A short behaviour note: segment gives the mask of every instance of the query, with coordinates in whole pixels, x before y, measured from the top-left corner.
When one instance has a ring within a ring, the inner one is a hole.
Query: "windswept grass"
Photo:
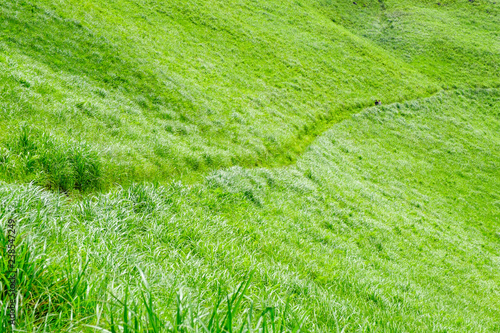
[[[408,100],[431,95],[439,90],[457,87],[494,87],[499,85],[499,5],[488,1],[443,1],[441,6],[431,2],[362,0],[356,5],[347,1],[242,1],[234,3],[200,0],[184,2],[148,1],[15,0],[0,3],[0,143],[7,140],[6,135],[23,121],[64,141],[69,137],[86,142],[101,154],[106,188],[115,183],[126,185],[134,181],[201,180],[209,171],[235,165],[273,167],[292,164],[312,141],[330,126],[380,99],[385,103]]]
[[[390,0],[205,1],[127,0],[9,0],[0,3],[0,332],[8,331],[8,304],[16,303],[17,330],[23,332],[500,332],[500,69],[500,4],[487,0],[398,1]],[[5,227],[9,218],[16,219],[16,299],[8,296],[8,258]],[[374,99],[381,99],[383,106],[372,107]]]
[[[188,179],[215,169],[236,165],[249,166],[290,164],[313,139],[329,125],[373,103],[375,97],[387,102],[410,99],[435,93],[440,86],[385,50],[336,24],[312,6],[291,2],[262,1],[231,4],[219,1],[161,2],[139,0],[131,2],[14,0],[0,3],[0,89],[2,93],[0,130],[17,127],[20,121],[28,121],[41,130],[64,139],[68,137],[87,142],[102,152],[104,169],[109,170],[109,184],[143,180],[161,181],[181,176]]]
[[[442,93],[430,98],[369,109],[335,126],[313,144],[295,166],[272,169],[246,169],[239,167],[214,172],[202,183],[188,186],[175,181],[167,186],[138,184],[74,201],[31,185],[1,185],[0,190],[0,207],[2,226],[10,216],[19,219],[19,232],[34,251],[45,258],[46,270],[62,274],[66,279],[59,293],[67,296],[76,284],[76,298],[64,297],[64,310],[39,316],[22,302],[18,328],[29,331],[44,330],[93,331],[88,325],[117,330],[144,331],[146,326],[160,325],[167,331],[203,331],[215,309],[219,309],[218,328],[209,331],[221,331],[237,303],[240,310],[234,317],[234,329],[245,327],[251,308],[254,314],[252,325],[275,325],[275,333],[282,317],[287,331],[294,331],[301,324],[301,331],[343,332],[494,332],[499,330],[500,297],[500,224],[500,176],[498,163],[500,159],[500,92],[493,88]],[[45,280],[58,280],[44,271]],[[255,271],[250,283],[246,274]],[[274,309],[274,322],[269,308]]]

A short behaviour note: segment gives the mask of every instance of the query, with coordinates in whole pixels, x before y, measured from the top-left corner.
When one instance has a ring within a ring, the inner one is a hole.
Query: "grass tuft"
[[[6,144],[7,149],[3,149],[1,171],[10,178],[25,181],[31,181],[49,189],[66,192],[73,191],[86,192],[99,189],[102,181],[102,169],[100,159],[96,151],[84,142],[65,141],[26,125],[22,125]]]

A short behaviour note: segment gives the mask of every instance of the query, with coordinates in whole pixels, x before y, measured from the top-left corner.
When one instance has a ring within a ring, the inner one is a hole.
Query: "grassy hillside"
[[[86,324],[110,329],[111,310],[103,305],[108,291],[123,301],[128,286],[128,304],[141,303],[141,293],[151,292],[156,312],[162,325],[178,325],[175,309],[181,309],[185,327],[208,325],[205,306],[216,304],[218,289],[233,291],[251,269],[256,270],[240,307],[248,311],[253,301],[255,314],[271,305],[282,316],[288,298],[288,315],[283,315],[290,330],[302,319],[305,331],[335,331],[337,326],[351,332],[365,331],[430,332],[491,332],[499,330],[500,297],[500,224],[500,158],[500,92],[492,88],[441,93],[429,98],[368,109],[333,127],[313,144],[295,166],[272,169],[245,169],[237,167],[212,173],[201,183],[189,186],[176,182],[166,186],[138,185],[72,201],[32,186],[3,184],[1,188],[2,220],[17,216],[24,241],[32,250],[31,269],[38,274],[36,280],[24,279],[38,287],[23,295],[19,322],[28,332],[44,325],[55,328],[71,322],[75,331],[84,330]],[[114,308],[114,323],[124,322],[122,305]],[[175,294],[183,289],[184,309],[175,304]],[[151,320],[143,316],[142,331]],[[83,274],[80,284],[76,283],[78,274]],[[38,309],[28,306],[38,301]],[[247,317],[238,314],[238,322]]]
[[[498,85],[498,10],[498,6],[486,1],[479,6],[447,3],[443,6],[419,2],[403,3],[365,1],[358,4],[309,1],[261,1],[232,3],[207,1],[183,2],[139,1],[38,1],[4,1],[0,6],[0,73],[3,141],[18,131],[24,121],[64,142],[71,138],[79,142],[84,141],[102,157],[102,185],[140,180],[162,181],[173,178],[196,179],[207,170],[230,166],[278,165],[292,163],[316,135],[335,122],[373,103],[376,98],[386,103],[417,98],[435,92],[441,87]],[[29,181],[39,177],[24,169],[3,178]]]
[[[395,0],[193,1],[141,0],[14,0],[0,2],[0,227],[0,332],[8,331],[8,284],[7,225],[9,217],[17,220],[17,329],[24,332],[202,332],[262,331],[283,332],[500,332],[500,67],[500,3],[485,0],[399,1]],[[380,98],[384,106],[372,106]]]
[[[499,85],[499,69],[498,54],[500,48],[499,27],[500,21],[500,7],[495,1],[483,0],[466,1],[456,0],[430,1],[413,0],[405,1],[390,0],[356,1],[357,5],[347,2],[328,0],[316,1],[316,7],[335,22],[345,27],[352,32],[370,40],[421,72],[427,75],[443,87],[462,87],[475,86],[490,87]]]

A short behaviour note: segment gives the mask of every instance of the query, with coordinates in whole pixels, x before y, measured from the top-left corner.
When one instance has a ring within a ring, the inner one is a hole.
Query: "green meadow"
[[[484,0],[427,1],[375,0],[358,1],[310,0],[171,1],[163,0],[9,0],[0,2],[0,228],[0,332],[11,332],[9,305],[15,303],[16,332],[500,332],[500,3]],[[16,220],[16,295],[13,299],[10,284],[8,219]]]

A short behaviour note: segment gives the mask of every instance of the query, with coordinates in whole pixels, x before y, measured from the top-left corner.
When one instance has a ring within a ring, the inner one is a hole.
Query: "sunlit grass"
[[[18,130],[20,121],[28,121],[40,130],[63,139],[72,138],[90,143],[103,156],[104,185],[143,180],[162,181],[173,178],[198,179],[208,171],[234,165],[251,166],[274,166],[293,163],[313,139],[330,125],[369,105],[378,97],[385,103],[430,95],[441,87],[385,50],[339,26],[312,7],[295,3],[262,1],[229,5],[222,2],[172,3],[131,2],[31,1],[16,1],[1,4],[0,81],[3,134]]]
[[[25,305],[29,298],[43,297],[43,293],[21,298],[19,327],[29,331],[42,328],[84,330],[92,326],[125,331],[123,324],[127,321],[131,331],[145,331],[147,325],[174,331],[178,321],[186,331],[203,331],[214,309],[218,309],[218,332],[237,303],[240,310],[234,319],[234,328],[245,326],[252,308],[251,325],[264,325],[263,312],[269,329],[271,320],[277,328],[283,317],[287,330],[326,331],[432,331],[458,331],[491,332],[499,329],[499,207],[500,179],[498,168],[500,144],[497,132],[499,127],[500,97],[498,89],[448,92],[427,99],[370,108],[335,126],[316,141],[294,167],[246,169],[238,167],[211,173],[202,184],[187,185],[177,182],[164,186],[139,184],[76,200],[29,185],[3,185],[0,192],[1,218],[3,225],[9,217],[17,217],[22,238],[46,263],[40,270],[47,295],[55,295],[40,313]],[[228,305],[225,295],[233,295]]]
[[[292,1],[34,0],[0,1],[0,332],[9,331],[8,263],[6,221],[16,219],[17,330],[23,332],[500,332],[500,178],[499,5],[492,1],[304,0]]]

